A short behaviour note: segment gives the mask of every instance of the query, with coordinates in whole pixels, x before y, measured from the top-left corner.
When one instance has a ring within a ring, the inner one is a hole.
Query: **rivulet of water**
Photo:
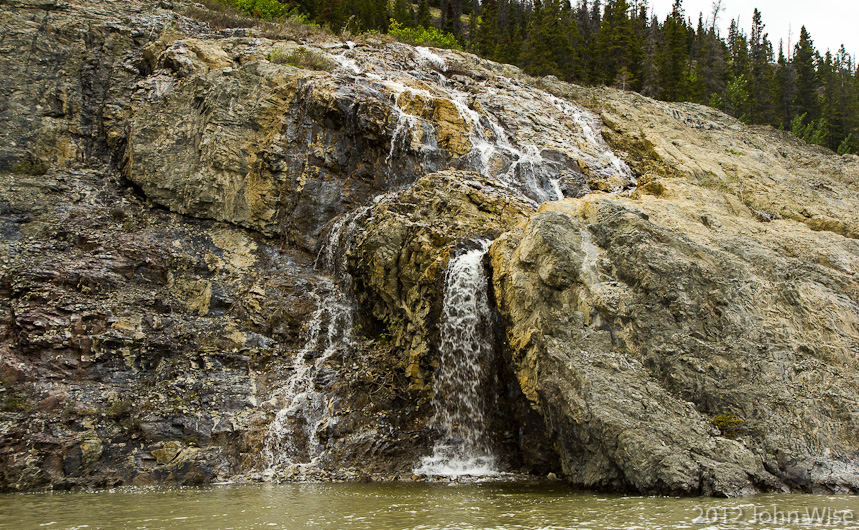
[[[435,412],[430,424],[438,432],[432,455],[422,458],[415,470],[416,474],[454,476],[482,476],[498,474],[487,440],[484,389],[488,380],[487,365],[491,360],[492,348],[487,336],[490,314],[488,295],[488,279],[483,267],[483,258],[489,246],[490,241],[482,241],[479,248],[465,252],[451,261],[445,276],[445,288],[440,330],[440,364],[435,375],[433,404]]]
[[[510,83],[491,78],[480,82],[479,91],[448,79],[443,72],[458,59],[454,57],[449,61],[436,50],[418,47],[402,52],[415,58],[416,69],[390,69],[383,59],[377,62],[370,58],[363,58],[367,70],[355,69],[355,49],[351,48],[334,57],[341,66],[338,71],[349,77],[349,82],[361,84],[366,92],[386,101],[395,120],[390,136],[390,146],[384,164],[388,171],[396,173],[398,166],[394,162],[401,158],[414,161],[422,174],[451,167],[475,171],[505,186],[525,200],[538,204],[564,198],[562,181],[578,172],[582,163],[589,175],[607,178],[615,176],[620,177],[615,191],[620,192],[630,183],[635,184],[633,172],[611,149],[600,133],[602,123],[598,115],[571,102],[534,89],[519,103],[521,112],[536,112],[521,123],[512,123],[504,111],[506,101],[521,96]],[[460,131],[470,144],[470,151],[447,161],[440,150],[438,135],[443,133],[434,126],[433,110],[439,100],[446,100],[453,104],[461,120]]]
[[[279,404],[280,408],[267,431],[263,453],[265,468],[272,469],[298,464],[314,464],[325,448],[323,434],[331,416],[329,404],[330,398],[320,380],[325,381],[335,374],[334,362],[339,352],[341,358],[354,347],[353,332],[354,303],[351,294],[351,279],[346,270],[346,254],[352,242],[358,221],[369,210],[366,206],[340,216],[333,221],[319,250],[314,267],[327,275],[321,276],[311,293],[316,307],[304,329],[304,345],[293,357],[289,376],[269,400]]]
[[[318,381],[325,372],[333,370],[329,365],[337,353],[352,347],[352,308],[351,299],[336,287],[331,279],[323,279],[312,294],[317,307],[310,317],[304,335],[305,345],[293,358],[289,377],[271,398],[282,405],[268,429],[265,440],[264,455],[266,468],[285,467],[294,464],[313,464],[315,460],[324,450],[324,442],[319,438],[331,416],[326,392],[318,386]]]

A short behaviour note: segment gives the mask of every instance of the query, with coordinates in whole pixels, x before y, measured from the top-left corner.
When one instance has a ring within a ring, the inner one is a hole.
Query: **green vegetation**
[[[802,125],[808,113],[804,113],[801,115],[794,116],[791,122],[791,131],[796,137],[801,139],[810,144],[823,144],[826,134],[826,121],[824,117],[818,120],[811,120],[808,124]],[[844,140],[849,141],[849,138]]]
[[[444,32],[433,27],[428,29],[422,26],[412,27],[404,27],[394,19],[391,19],[389,27],[389,34],[399,41],[418,46],[428,46],[440,48],[458,49],[462,51],[463,47],[453,34]]]
[[[385,329],[380,333],[379,338],[380,342],[387,343],[393,340],[404,323],[401,316],[386,315],[382,320]]]
[[[116,420],[128,416],[132,408],[132,401],[122,399],[111,402],[105,410],[105,414],[108,418]]]
[[[731,439],[735,438],[742,433],[744,420],[743,420],[730,412],[718,415],[711,420],[712,424],[720,430],[721,435]]]
[[[2,406],[0,406],[0,412],[24,412],[28,411],[31,407],[29,403],[20,399],[13,397],[5,397],[2,402]]]
[[[282,18],[289,14],[289,10],[287,5],[277,0],[224,0],[235,7],[239,10],[250,15],[266,20]]]
[[[46,174],[48,170],[48,165],[41,161],[42,160],[28,158],[19,162],[8,170],[12,173],[22,174],[36,176],[40,176]]]
[[[276,50],[269,54],[267,58],[269,61],[280,64],[286,64],[305,69],[324,71],[330,71],[334,69],[336,65],[333,61],[321,53],[302,47],[287,52],[281,49]]]

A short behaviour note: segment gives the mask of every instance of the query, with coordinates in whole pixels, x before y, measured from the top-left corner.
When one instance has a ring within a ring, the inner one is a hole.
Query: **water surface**
[[[531,529],[535,530],[590,529],[740,529],[859,528],[852,513],[859,513],[859,498],[848,496],[768,495],[736,499],[668,498],[574,493],[562,484],[527,485],[504,483],[455,484],[373,483],[349,484],[224,485],[190,489],[123,489],[86,493],[0,494],[0,529],[158,529],[171,528],[218,529],[433,529],[469,530],[474,529]]]

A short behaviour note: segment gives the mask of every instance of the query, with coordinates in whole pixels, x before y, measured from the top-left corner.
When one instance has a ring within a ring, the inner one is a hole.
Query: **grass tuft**
[[[286,64],[300,68],[312,70],[325,71],[331,71],[337,66],[334,62],[321,53],[302,47],[298,47],[297,49],[287,52],[282,49],[278,49],[271,52],[267,57],[268,60],[277,64]]]

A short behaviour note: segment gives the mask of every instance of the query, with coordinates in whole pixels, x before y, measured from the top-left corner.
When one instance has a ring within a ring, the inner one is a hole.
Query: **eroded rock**
[[[731,495],[779,487],[850,490],[856,487],[855,430],[849,411],[853,351],[857,340],[856,241],[839,235],[817,233],[794,221],[759,222],[737,198],[673,180],[662,183],[660,197],[639,193],[636,200],[599,195],[544,205],[527,225],[502,236],[492,247],[494,283],[521,387],[551,428],[568,478],[578,486],[660,492]],[[734,440],[722,435],[711,420],[727,412],[743,419],[742,430]],[[826,435],[817,425],[826,420]]]
[[[0,161],[0,489],[22,490],[140,484],[196,484],[239,474],[271,479],[410,477],[416,460],[429,452],[428,406],[438,357],[438,315],[447,260],[482,239],[494,239],[490,266],[500,318],[487,335],[495,338],[492,427],[508,466],[522,471],[557,472],[578,486],[660,493],[734,495],[764,490],[855,491],[859,486],[855,392],[857,340],[857,163],[770,129],[752,128],[704,106],[656,102],[633,94],[532,79],[515,69],[460,52],[418,48],[365,36],[357,44],[301,34],[304,46],[336,65],[331,71],[309,70],[272,61],[300,45],[261,37],[254,28],[220,32],[171,11],[173,4],[101,0],[67,3],[24,0],[0,5],[3,138]],[[359,303],[358,348],[325,361],[311,382],[325,399],[325,423],[311,429],[322,452],[314,469],[260,470],[267,428],[280,406],[275,390],[290,377],[321,299],[348,289]]]

